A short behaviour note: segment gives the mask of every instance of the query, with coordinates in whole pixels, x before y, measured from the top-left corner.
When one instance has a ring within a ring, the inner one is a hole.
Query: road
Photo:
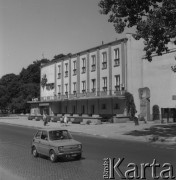
[[[101,138],[80,134],[73,134],[75,139],[82,142],[83,146],[83,157],[80,161],[70,160],[63,160],[56,163],[52,163],[45,157],[35,158],[31,155],[30,148],[32,138],[36,130],[34,129],[15,126],[8,125],[4,125],[0,124],[0,166],[25,179],[36,180],[102,180],[104,168],[103,167],[103,159],[108,157],[111,158],[116,158],[115,161],[119,158],[124,158],[124,162],[120,165],[120,169],[124,172],[128,169],[127,166],[128,163],[135,163],[139,167],[141,163],[152,163],[154,158],[155,160],[162,165],[167,162],[174,166],[174,175],[176,175],[176,147],[169,147],[147,143],[132,142],[115,140],[105,138]],[[146,172],[148,177],[150,173],[151,175],[151,170],[149,168]],[[115,179],[122,179],[118,176],[115,172]],[[162,168],[157,171],[158,174],[162,169]]]

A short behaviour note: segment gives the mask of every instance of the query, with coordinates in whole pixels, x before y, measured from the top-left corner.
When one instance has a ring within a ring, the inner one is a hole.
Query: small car
[[[49,157],[51,162],[56,162],[59,156],[60,157],[73,157],[78,160],[81,159],[82,155],[82,143],[75,140],[73,138],[69,131],[65,129],[60,129],[50,128],[46,127],[48,128],[43,128],[38,130],[34,137],[32,141],[31,150],[31,152],[34,157],[38,157],[39,154],[44,155]]]

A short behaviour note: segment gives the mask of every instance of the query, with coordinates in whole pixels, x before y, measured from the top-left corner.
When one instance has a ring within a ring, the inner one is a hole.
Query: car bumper
[[[58,151],[57,156],[68,156],[66,155],[75,156],[80,155],[82,153],[82,149],[81,151],[79,150],[80,151],[75,151],[63,152],[59,152]]]

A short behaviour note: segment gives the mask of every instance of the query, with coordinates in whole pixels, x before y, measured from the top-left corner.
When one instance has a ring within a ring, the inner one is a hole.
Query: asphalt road
[[[165,163],[170,163],[173,167],[175,177],[176,175],[176,150],[174,147],[170,147],[159,145],[155,145],[147,143],[132,142],[124,141],[114,140],[103,138],[99,138],[91,136],[80,134],[73,134],[75,139],[82,142],[83,146],[83,157],[80,161],[70,160],[63,160],[56,163],[52,163],[45,157],[34,158],[31,154],[30,147],[32,138],[36,130],[33,129],[20,127],[0,124],[0,166],[25,179],[34,180],[102,180],[104,171],[103,160],[105,158],[116,158],[114,162],[117,162],[118,158],[124,158],[124,160],[119,167],[122,171],[123,175],[128,168],[127,165],[130,163],[135,163],[140,171],[140,167],[141,163],[148,163],[152,164],[154,158],[162,166],[157,169],[157,174],[163,170],[162,165]],[[149,179],[153,179],[149,176],[151,175],[151,170],[149,167],[146,171],[147,177]],[[115,173],[114,175],[115,179],[122,179]]]

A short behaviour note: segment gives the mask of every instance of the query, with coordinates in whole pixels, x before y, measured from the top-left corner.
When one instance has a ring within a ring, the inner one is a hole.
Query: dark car
[[[79,142],[73,139],[72,135],[65,129],[64,129],[44,128],[43,129],[39,129],[35,135],[32,141],[32,147],[31,145],[32,150],[33,151],[31,151],[34,157],[36,157],[40,154],[47,156],[50,158],[51,162],[55,162],[56,161],[58,157],[73,157],[78,160],[81,159],[82,155],[82,144]]]

